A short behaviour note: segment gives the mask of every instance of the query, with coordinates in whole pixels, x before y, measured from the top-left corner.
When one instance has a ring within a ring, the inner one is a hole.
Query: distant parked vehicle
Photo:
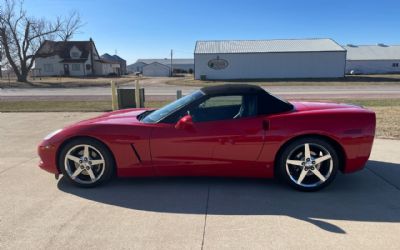
[[[355,70],[357,69],[353,70],[350,70],[349,74],[350,72],[350,75],[358,75],[363,73],[359,70]]]

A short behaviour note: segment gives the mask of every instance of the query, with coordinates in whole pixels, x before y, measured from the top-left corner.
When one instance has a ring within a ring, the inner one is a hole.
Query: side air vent
[[[133,151],[137,158],[140,163],[142,162],[140,156],[137,151],[134,145],[132,143],[131,145],[131,149],[132,147]]]

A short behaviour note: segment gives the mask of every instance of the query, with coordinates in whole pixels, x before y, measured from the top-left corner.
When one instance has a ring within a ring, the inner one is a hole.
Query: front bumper
[[[55,174],[59,174],[59,169],[58,171],[56,159],[57,150],[56,146],[52,144],[47,141],[42,141],[38,147],[38,154],[40,158],[39,167],[51,173]]]

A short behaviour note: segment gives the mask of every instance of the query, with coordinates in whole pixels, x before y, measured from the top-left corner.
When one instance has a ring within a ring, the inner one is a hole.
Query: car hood
[[[349,104],[330,103],[326,102],[308,102],[292,101],[294,102],[289,102],[294,106],[297,111],[310,111],[319,110],[338,109],[357,108],[361,108],[360,106]]]
[[[152,110],[150,109],[139,108],[137,109],[127,109],[110,112],[101,115],[90,119],[84,120],[74,125],[81,125],[102,124],[130,124],[139,123],[137,116],[148,110]]]
[[[56,145],[68,138],[76,136],[96,136],[100,131],[100,134],[108,133],[109,132],[113,133],[120,132],[117,130],[126,127],[132,128],[132,126],[138,125],[142,126],[143,124],[137,118],[137,116],[150,109],[142,109],[127,109],[121,110],[105,113],[99,116],[85,120],[79,122],[65,127],[57,133],[51,137],[47,139],[49,143]],[[122,127],[115,126],[108,126],[110,125],[122,125]],[[103,128],[105,127],[109,127],[110,130]],[[96,130],[99,128],[101,130]]]

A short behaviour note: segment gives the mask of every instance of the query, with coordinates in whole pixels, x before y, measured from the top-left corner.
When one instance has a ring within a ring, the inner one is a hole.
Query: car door
[[[198,105],[189,108],[183,113],[190,113],[193,120],[193,128],[189,130],[176,129],[174,124],[160,124],[160,127],[152,132],[151,141],[151,150],[154,168],[162,175],[202,175],[225,176],[257,176],[265,169],[257,164],[257,159],[263,146],[264,134],[262,117],[257,116],[257,110],[248,111],[253,102],[255,108],[256,97],[246,97],[238,95],[235,96],[221,96],[211,97]]]
[[[202,168],[197,168],[196,172],[200,175],[227,176],[256,176],[263,175],[266,171],[265,166],[261,165],[257,160],[264,144],[265,132],[263,126],[263,117],[251,117],[227,120],[211,121],[194,123],[196,128],[200,128],[205,131],[212,130],[213,140],[212,156],[211,157],[213,165]]]
[[[152,130],[150,140],[150,147],[152,159],[152,163],[157,174],[163,176],[186,176],[197,175],[197,169],[206,169],[208,166],[213,164],[212,154],[216,139],[212,131],[210,131],[202,126],[197,127],[193,130],[177,129],[174,123],[160,123],[157,127]]]

